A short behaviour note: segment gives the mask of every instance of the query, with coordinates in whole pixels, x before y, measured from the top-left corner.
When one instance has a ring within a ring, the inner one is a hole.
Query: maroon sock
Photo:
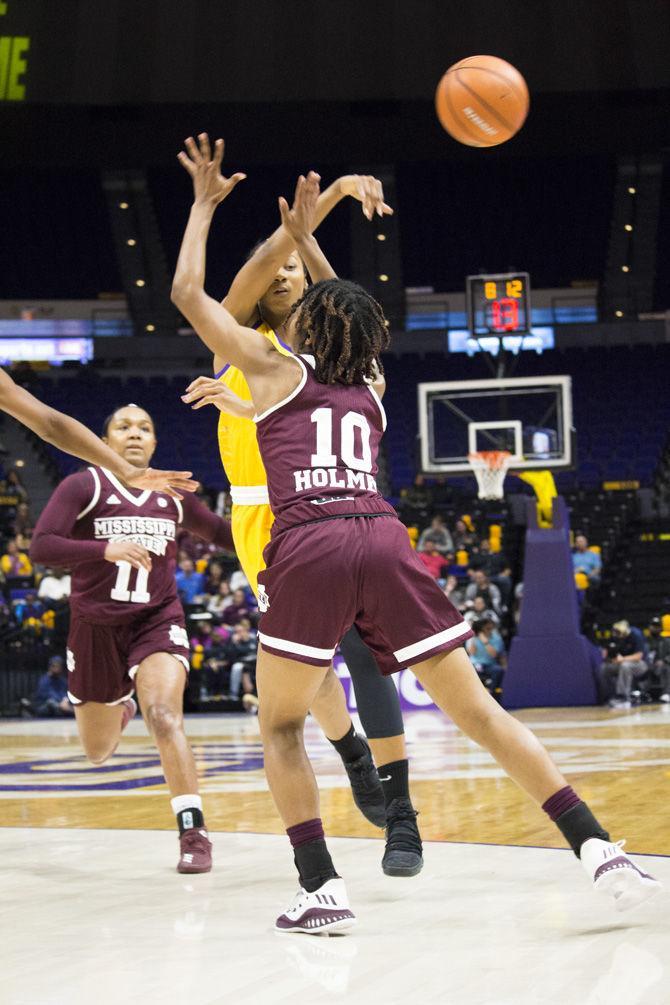
[[[571,786],[568,785],[559,790],[542,804],[542,808],[549,816],[552,821],[556,822],[561,815],[581,802],[580,798],[574,791]]]
[[[302,887],[311,893],[318,890],[324,883],[333,878],[338,878],[333,863],[325,842],[324,833],[321,818],[316,818],[287,828],[287,833],[294,850],[294,861],[299,874]]]
[[[542,804],[542,808],[561,831],[577,857],[580,857],[581,845],[587,840],[595,837],[609,842],[609,835],[599,823],[588,807],[579,797],[570,786],[566,786],[558,791]]]

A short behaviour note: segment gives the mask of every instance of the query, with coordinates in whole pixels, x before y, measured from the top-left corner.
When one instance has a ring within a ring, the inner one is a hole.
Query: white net
[[[493,500],[504,498],[503,488],[504,480],[513,455],[508,451],[482,451],[469,454],[468,459],[478,484],[478,498]]]

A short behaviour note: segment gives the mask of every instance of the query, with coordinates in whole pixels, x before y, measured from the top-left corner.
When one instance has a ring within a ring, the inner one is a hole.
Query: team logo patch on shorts
[[[175,645],[181,646],[188,649],[189,647],[189,642],[187,633],[185,628],[174,624],[170,626],[169,635],[170,641]]]
[[[266,612],[269,608],[270,604],[269,597],[262,584],[258,583],[258,608],[260,613]]]
[[[69,648],[66,651],[66,664],[68,672],[74,672],[75,668],[75,657],[73,652]]]

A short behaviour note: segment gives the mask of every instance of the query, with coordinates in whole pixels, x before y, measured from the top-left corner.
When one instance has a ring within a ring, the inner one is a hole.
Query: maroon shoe
[[[212,870],[212,846],[204,829],[190,828],[182,833],[180,837],[180,857],[177,867],[178,873],[187,874],[205,873]]]

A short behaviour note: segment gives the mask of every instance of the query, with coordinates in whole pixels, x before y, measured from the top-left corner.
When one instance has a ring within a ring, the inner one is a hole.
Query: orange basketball
[[[437,115],[442,126],[454,139],[469,146],[488,147],[500,144],[508,140],[520,130],[527,116],[529,105],[529,92],[524,78],[514,66],[499,57],[482,55],[468,57],[452,65],[442,77],[436,89],[435,100]]]

